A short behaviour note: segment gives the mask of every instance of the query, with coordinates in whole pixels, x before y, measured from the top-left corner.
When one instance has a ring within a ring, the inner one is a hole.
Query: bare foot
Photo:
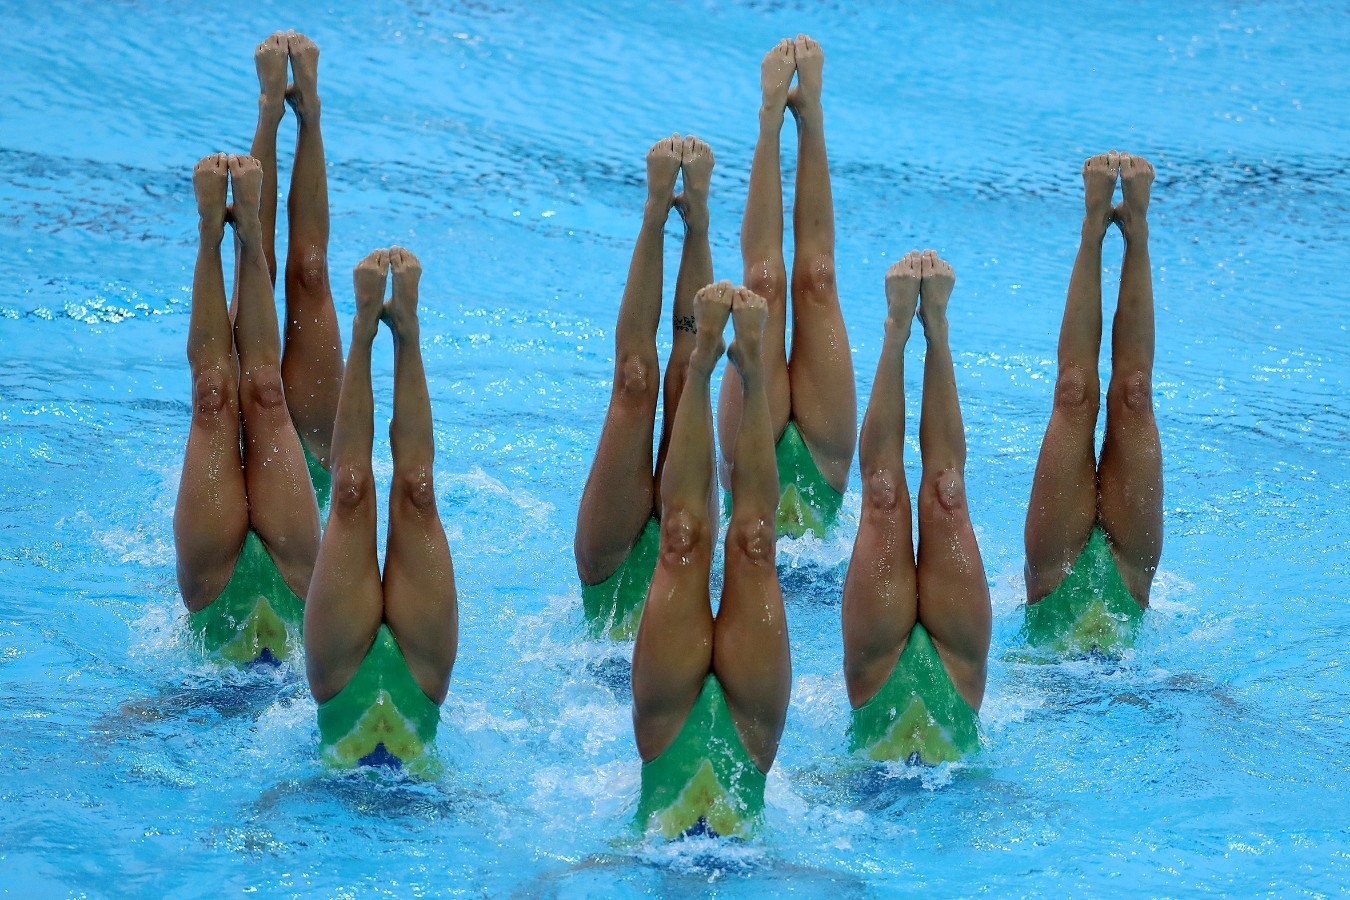
[[[383,314],[385,288],[390,264],[390,251],[383,249],[374,250],[358,263],[353,272],[354,292],[357,310],[353,325],[354,337],[358,334],[372,339]]]
[[[799,34],[794,43],[794,50],[798,83],[788,94],[787,104],[799,122],[805,117],[808,122],[813,122],[822,114],[821,99],[823,76],[823,51],[817,42],[805,34]]]
[[[946,309],[955,281],[954,272],[950,264],[940,258],[934,250],[928,249],[923,252],[921,260],[921,277],[920,290],[921,304],[918,310],[918,316],[926,331],[938,326],[946,324]]]
[[[680,170],[683,148],[683,140],[677,132],[670,137],[659,140],[651,147],[647,155],[647,176],[649,191],[648,203],[662,215],[668,213],[674,199],[674,185]]]
[[[913,249],[889,268],[885,277],[885,287],[888,309],[887,328],[897,325],[907,329],[915,314],[920,290],[922,259],[922,252]]]
[[[1127,239],[1141,235],[1146,236],[1147,228],[1146,216],[1155,172],[1151,163],[1142,157],[1121,153],[1120,158],[1120,176],[1123,199],[1113,210],[1113,217]]]
[[[414,334],[418,326],[417,309],[420,276],[422,272],[419,259],[408,250],[394,245],[387,253],[392,276],[392,296],[383,306],[381,317],[390,327],[398,338]]]
[[[708,144],[692,135],[685,137],[682,148],[681,169],[683,180],[683,191],[676,197],[674,202],[685,221],[687,227],[707,229],[709,215],[707,206],[711,174],[714,164],[714,156]]]
[[[275,32],[259,44],[255,50],[255,62],[260,88],[259,106],[261,111],[272,114],[278,119],[283,115],[285,106],[287,54],[287,35],[282,32]]]
[[[747,288],[740,286],[735,288],[732,303],[732,317],[734,333],[733,341],[727,351],[728,358],[736,368],[744,383],[748,383],[747,375],[762,369],[762,339],[768,312],[767,301]]]
[[[789,91],[793,75],[796,69],[794,42],[786,37],[765,54],[761,67],[761,86],[764,110],[781,115],[787,105]]]
[[[696,330],[696,343],[689,360],[689,370],[709,377],[726,349],[722,334],[732,310],[733,286],[729,281],[724,280],[706,286],[698,291],[694,299]]]
[[[1082,175],[1084,182],[1086,212],[1084,224],[1093,228],[1100,228],[1103,236],[1113,214],[1112,200],[1120,167],[1119,154],[1115,150],[1089,157],[1083,164]]]
[[[195,166],[193,172],[193,184],[200,218],[199,231],[203,241],[218,244],[223,238],[226,215],[226,197],[228,182],[228,156],[222,152],[202,158]]]
[[[293,82],[285,91],[285,100],[301,119],[318,116],[320,109],[320,101],[317,89],[317,70],[319,54],[319,48],[307,37],[294,31],[288,31],[286,37],[293,78]]]
[[[262,233],[259,208],[263,178],[263,171],[257,159],[244,155],[229,155],[227,161],[231,185],[232,200],[230,217],[239,240],[246,245],[261,239]]]

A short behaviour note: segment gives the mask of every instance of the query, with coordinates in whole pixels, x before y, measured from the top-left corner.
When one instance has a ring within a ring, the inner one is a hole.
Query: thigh
[[[791,689],[791,663],[787,622],[773,554],[774,523],[743,525],[734,519],[728,529],[723,593],[715,625],[713,649],[713,670],[723,687],[728,706],[742,742],[761,770],[767,772],[774,761],[785,720]],[[743,530],[766,531],[748,541],[743,538]],[[755,545],[767,546],[767,553],[755,551]]]
[[[973,708],[979,709],[984,691],[992,617],[987,578],[969,514],[962,476],[949,471],[926,476],[920,490],[919,506],[918,585],[918,619],[930,635],[955,687]]]
[[[194,392],[214,393],[218,403],[205,404],[207,397],[193,396],[194,409],[175,508],[174,529],[178,584],[188,611],[198,611],[213,602],[229,582],[250,523],[239,441],[239,411],[232,385],[218,384],[208,390],[208,385],[194,385]]]
[[[678,736],[712,666],[713,630],[709,590],[712,539],[710,523],[675,513],[663,518],[660,554],[639,624],[632,661],[633,717],[638,748],[643,761],[650,761],[660,755]]]
[[[372,644],[383,618],[383,601],[375,537],[375,504],[368,477],[356,496],[339,491],[335,495],[306,599],[304,637],[308,678],[313,696],[321,704],[341,691],[356,672]]]
[[[320,530],[317,504],[301,444],[284,401],[272,403],[255,401],[244,403],[244,474],[249,502],[250,523],[262,539],[287,584],[300,596],[306,596],[318,551]],[[279,386],[263,388],[262,394],[273,391],[280,397]]]
[[[857,427],[857,400],[851,352],[832,274],[826,282],[794,283],[792,311],[793,330],[791,355],[788,367],[791,393],[791,415],[823,476],[841,494],[846,487],[853,457]]]
[[[1143,605],[1147,605],[1151,583],[1161,555],[1163,536],[1163,495],[1161,450],[1159,434],[1151,407],[1151,398],[1139,408],[1120,408],[1112,397],[1108,411],[1107,433],[1098,471],[1100,521],[1108,536],[1122,577],[1132,596]]]
[[[1040,449],[1025,524],[1027,602],[1036,602],[1051,593],[1063,580],[1086,544],[1097,517],[1097,480],[1094,444],[1098,404],[1096,379],[1077,374],[1067,378],[1062,373],[1056,389],[1055,405]]]
[[[633,390],[634,385],[623,383],[627,375],[616,371],[616,383],[593,463],[580,503],[574,547],[579,576],[584,584],[597,584],[608,578],[622,565],[655,509],[656,503],[652,453],[656,404],[656,372],[641,374],[644,390]],[[648,376],[651,390],[645,390]]]
[[[311,453],[327,466],[343,373],[341,336],[325,267],[318,283],[293,275],[289,262],[286,273],[286,315],[282,361],[282,373],[288,408],[299,436]]]
[[[426,695],[438,703],[444,701],[457,652],[458,630],[457,596],[453,565],[448,541],[433,498],[428,505],[405,497],[390,499],[390,517],[383,582],[384,618],[392,630],[415,679]]]
[[[865,484],[862,515],[843,589],[842,614],[845,679],[851,704],[855,709],[873,697],[890,676],[918,615],[917,575],[912,534],[912,511],[908,491],[901,472],[897,478],[887,471],[873,477],[879,484]]]

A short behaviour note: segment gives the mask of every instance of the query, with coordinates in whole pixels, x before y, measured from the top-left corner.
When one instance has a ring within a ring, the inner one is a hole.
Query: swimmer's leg
[[[174,526],[178,584],[189,611],[198,611],[216,599],[229,581],[248,529],[248,507],[240,449],[240,425],[238,372],[222,270],[221,245],[224,239],[227,184],[227,155],[215,154],[198,162],[192,175],[199,208],[199,247],[194,275],[187,350],[192,379],[192,418],[175,511]]]
[[[1161,444],[1153,410],[1151,383],[1154,353],[1154,311],[1146,213],[1154,167],[1143,158],[1120,154],[1120,165],[1123,200],[1114,211],[1125,239],[1119,299],[1112,329],[1112,373],[1108,389],[1106,433],[1098,471],[1101,521],[1108,534],[1125,585],[1142,606],[1147,604],[1150,586],[1161,554],[1163,537]]]
[[[240,373],[239,396],[243,422],[244,471],[249,501],[250,524],[262,539],[285,582],[300,596],[306,596],[319,544],[318,512],[301,447],[286,405],[280,367],[280,341],[271,284],[268,279],[258,207],[263,174],[258,162],[250,157],[231,156],[228,161],[233,191],[234,226],[240,254],[234,334]]]
[[[791,398],[785,342],[787,307],[786,271],[783,256],[783,206],[780,153],[781,133],[791,80],[795,71],[795,49],[791,39],[782,40],[764,56],[761,69],[762,104],[759,110],[759,133],[751,167],[748,196],[742,224],[741,241],[744,286],[768,302],[768,316],[763,343],[765,384],[773,439],[782,435],[791,414]],[[730,490],[732,455],[741,416],[742,390],[736,368],[726,367],[718,406],[718,432],[721,437],[719,472],[722,486]]]
[[[725,693],[731,717],[745,747],[762,772],[767,772],[774,761],[785,720],[791,688],[791,663],[786,617],[776,567],[776,520],[779,492],[772,428],[765,389],[766,371],[762,358],[762,343],[768,312],[767,302],[745,288],[736,288],[732,313],[735,336],[727,357],[738,368],[742,393],[742,414],[732,458],[731,483],[733,510],[725,541],[725,584],[714,628],[713,667]]]
[[[800,34],[795,43],[798,84],[790,93],[789,104],[797,123],[799,150],[794,209],[794,254],[792,280],[792,349],[789,365],[792,417],[825,480],[842,493],[846,487],[854,453],[857,422],[857,404],[852,359],[836,286],[834,215],[821,100],[823,54],[817,42]]]
[[[321,104],[317,89],[318,48],[309,38],[291,31],[285,36],[295,82],[284,93],[298,120],[297,144],[288,201],[289,236],[285,276],[286,326],[282,369],[288,407],[303,444],[320,463],[327,467],[343,374],[341,338],[331,292],[327,254],[329,238],[329,207],[324,148],[320,125]]]
[[[378,331],[389,263],[388,251],[377,250],[361,261],[354,271],[356,310],[334,434],[333,458],[334,480],[330,511],[305,608],[305,642],[308,679],[313,697],[321,703],[336,695],[350,681],[371,646],[385,613],[376,546],[376,500],[371,462],[373,441],[373,401],[370,372],[372,343]]]
[[[1101,247],[1112,213],[1112,196],[1119,169],[1118,155],[1114,151],[1089,158],[1083,165],[1086,210],[1080,244],[1071,276],[1058,345],[1058,370],[1053,409],[1040,450],[1025,525],[1027,600],[1034,603],[1051,593],[1067,575],[1085,545],[1097,518],[1095,430],[1100,400],[1098,365],[1102,326],[1101,297]]]
[[[712,667],[713,629],[709,590],[710,566],[717,519],[709,517],[707,498],[713,479],[713,438],[710,393],[710,378],[725,349],[722,333],[731,310],[732,287],[727,281],[700,289],[695,299],[696,339],[672,431],[671,446],[661,485],[663,511],[659,557],[640,621],[633,654],[632,677],[635,734],[641,759],[648,762],[660,755],[677,737]]]
[[[918,617],[917,582],[912,529],[912,508],[903,463],[905,415],[904,354],[918,300],[921,274],[921,254],[913,250],[890,268],[885,279],[888,310],[883,344],[859,442],[863,495],[861,519],[844,585],[842,613],[845,678],[851,704],[860,707],[886,683]]]
[[[713,267],[708,235],[709,223],[708,196],[714,159],[710,146],[691,135],[684,138],[681,167],[684,189],[674,202],[684,221],[685,234],[676,284],[672,318],[673,331],[671,352],[667,364],[662,390],[664,402],[662,431],[658,449],[654,483],[659,486],[677,408],[687,374],[688,358],[695,344],[694,297],[698,290],[713,282]],[[709,500],[714,522],[717,517],[717,496],[714,486],[710,485]]]
[[[278,185],[277,156],[277,133],[285,108],[287,52],[286,33],[276,31],[255,48],[255,62],[260,88],[257,123],[250,153],[262,165],[263,175],[259,212],[263,235],[263,247],[271,282],[275,286],[277,271],[275,243]]]
[[[659,381],[659,367],[655,338],[660,317],[663,274],[664,225],[673,201],[674,184],[680,168],[683,142],[678,135],[656,142],[647,155],[648,196],[621,303],[615,331],[615,369],[610,403],[592,467],[580,502],[574,548],[578,571],[582,584],[599,584],[621,566],[656,508],[652,446]]]
[[[951,266],[930,250],[923,253],[920,317],[927,342],[920,433],[923,470],[918,502],[918,618],[930,635],[956,689],[976,711],[980,707],[984,693],[992,614],[986,574],[969,515],[965,487],[966,442],[948,337],[947,304],[955,281]]]
[[[394,334],[395,352],[394,410],[389,432],[394,466],[389,503],[389,524],[383,580],[384,616],[399,643],[412,674],[427,695],[439,703],[445,698],[457,650],[458,625],[456,588],[450,549],[436,504],[433,479],[434,441],[431,405],[420,346],[420,332],[417,310],[420,263],[412,253],[396,246],[389,249],[393,297],[384,305],[383,318]]]

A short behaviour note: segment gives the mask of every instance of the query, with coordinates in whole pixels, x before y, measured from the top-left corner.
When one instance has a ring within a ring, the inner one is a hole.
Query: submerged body
[[[648,196],[615,328],[615,367],[610,405],[578,511],[574,548],[588,633],[625,641],[635,635],[642,605],[654,570],[661,512],[659,487],[694,339],[693,299],[695,291],[714,280],[709,242],[708,194],[714,161],[711,149],[701,140],[676,134],[653,145],[647,156]],[[685,237],[675,289],[672,317],[672,346],[665,373],[663,425],[655,461],[652,453],[660,374],[656,342],[662,304],[664,227],[672,207],[679,210],[685,226]],[[683,192],[675,194],[676,177],[683,177]]]
[[[801,34],[796,40],[783,40],[764,57],[761,73],[762,104],[741,235],[744,284],[768,303],[764,358],[771,427],[776,447],[780,488],[780,508],[776,526],[780,535],[825,537],[835,521],[847,483],[855,446],[857,406],[852,359],[836,286],[834,214],[822,107],[823,51],[815,41]],[[779,136],[788,110],[792,111],[799,141],[793,214],[794,251],[790,283],[784,258],[784,215]],[[742,413],[736,370],[727,369],[718,405],[718,432],[723,436],[720,471],[722,487],[729,490],[732,460],[730,452]],[[790,353],[786,343],[790,287],[793,331]]]
[[[327,279],[328,205],[317,83],[318,48],[302,34],[277,32],[256,48],[255,60],[261,92],[252,157],[208,156],[193,172],[201,223],[187,351],[193,375],[193,414],[174,521],[179,582],[192,630],[208,654],[240,665],[285,660],[300,641],[302,608],[319,545],[319,508],[326,500],[330,478],[326,465],[341,374],[340,338]],[[288,103],[300,122],[290,195],[284,350],[274,305],[278,127]],[[234,184],[229,219],[234,224],[236,259],[233,302],[226,301],[220,250],[226,218],[226,179]],[[288,63],[295,81],[287,87]]]
[[[888,270],[886,281],[888,313],[884,343],[860,439],[860,455],[864,485],[862,517],[845,581],[842,616],[845,678],[853,710],[849,732],[850,751],[872,760],[907,761],[931,765],[963,759],[979,750],[978,711],[984,694],[992,618],[988,587],[964,492],[965,437],[948,338],[947,305],[955,280],[951,267],[932,251],[909,253]],[[916,311],[926,337],[920,440],[922,471],[918,508],[919,539],[916,557],[912,533],[912,510],[904,473],[904,351]]]
[[[786,715],[791,677],[785,613],[775,562],[774,520],[778,493],[760,347],[767,313],[765,300],[724,281],[701,290],[696,299],[697,338],[674,425],[670,451],[661,486],[664,511],[659,558],[637,634],[632,667],[634,731],[644,767],[636,827],[669,839],[684,834],[747,835],[753,831],[763,805],[764,781],[775,757]],[[732,490],[737,502],[726,536],[723,592],[716,617],[711,610],[710,575],[717,521],[707,504],[714,477],[710,378],[724,351],[721,333],[730,315],[736,336],[727,354],[740,373],[745,413],[736,440]]]
[[[417,312],[420,263],[410,252],[397,247],[373,252],[357,266],[354,275],[357,308],[334,432],[335,491],[305,610],[306,663],[311,692],[318,705],[322,755],[327,764],[343,767],[382,765],[425,775],[435,773],[434,746],[440,704],[446,696],[458,642],[457,598],[451,554],[437,508],[432,473],[435,452],[430,402],[422,360]],[[389,523],[383,572],[377,556],[374,480],[371,462],[373,442],[372,345],[382,322],[393,332],[395,345],[394,410],[389,433],[394,469],[389,501]],[[392,297],[384,302],[385,282],[392,269]]]
[[[1086,211],[1059,338],[1058,374],[1051,417],[1042,443],[1026,519],[1027,637],[1034,645],[1063,653],[1111,652],[1129,645],[1145,606],[1163,547],[1161,443],[1152,406],[1152,371],[1154,355],[1154,315],[1147,214],[1154,168],[1144,159],[1113,151],[1088,158],[1083,167]],[[1097,370],[1102,334],[1101,245],[1109,225],[1118,225],[1125,240],[1118,304],[1112,328],[1112,368],[1107,394],[1106,435],[1098,458],[1094,441],[1100,400]],[[1122,202],[1112,205],[1117,178],[1121,184]]]

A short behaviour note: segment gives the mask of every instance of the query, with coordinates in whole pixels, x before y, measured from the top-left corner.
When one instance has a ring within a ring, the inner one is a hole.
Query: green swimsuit
[[[888,680],[872,699],[853,711],[848,733],[851,751],[877,761],[918,761],[928,765],[957,761],[972,755],[979,749],[978,715],[956,690],[925,628],[916,622],[905,648]]]
[[[381,765],[405,769],[414,774],[428,776],[436,774],[438,767],[431,749],[439,721],[439,706],[424,693],[411,674],[401,650],[387,624],[382,624],[370,649],[347,685],[338,694],[318,706],[318,720],[324,761],[338,769]]]
[[[589,637],[596,638],[606,635],[615,640],[626,640],[634,637],[659,554],[660,530],[658,521],[653,517],[647,523],[626,559],[610,577],[597,585],[582,585],[582,596]]]
[[[795,423],[790,421],[774,448],[780,485],[780,497],[776,521],[777,535],[798,538],[809,532],[823,539],[836,520],[843,500],[843,494],[833,488],[824,478],[816,464]],[[733,500],[728,492],[725,496],[724,515],[730,517]]]
[[[258,662],[277,663],[288,658],[300,646],[303,617],[303,601],[285,583],[257,533],[249,529],[229,582],[219,596],[208,606],[189,615],[189,627],[208,653],[241,665]]]
[[[1108,653],[1132,646],[1144,610],[1132,597],[1123,582],[1101,526],[1095,526],[1084,548],[1071,571],[1052,593],[1036,603],[1026,605],[1023,633],[1029,644],[1063,655],[1082,655],[1095,651]]]
[[[642,789],[635,825],[640,831],[655,831],[668,840],[684,835],[710,832],[722,836],[746,836],[763,811],[766,776],[753,761],[737,734],[719,680],[709,673],[680,733],[662,755],[642,765]]]

